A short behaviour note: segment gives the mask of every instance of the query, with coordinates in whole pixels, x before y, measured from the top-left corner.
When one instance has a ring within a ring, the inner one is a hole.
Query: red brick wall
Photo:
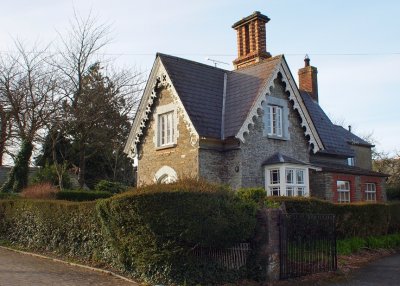
[[[366,187],[366,183],[376,183],[376,196],[377,202],[386,202],[384,191],[384,180],[382,177],[366,176],[336,173],[332,173],[332,183],[331,188],[333,195],[333,201],[331,202],[337,203],[338,199],[337,182],[338,180],[345,181],[350,181],[350,201],[351,203],[363,201],[366,201],[366,196],[365,191]]]
[[[337,183],[338,180],[343,181],[349,181],[350,185],[350,202],[356,202],[356,195],[355,197],[356,191],[356,180],[355,175],[343,174],[333,173],[332,176],[332,191],[334,195],[333,198],[333,202],[336,203],[338,202],[338,198]]]
[[[363,201],[367,200],[366,199],[366,192],[365,194],[366,187],[366,183],[375,183],[376,187],[376,198],[377,202],[382,202],[384,201],[384,197],[382,193],[383,181],[384,180],[380,177],[362,176],[361,177],[361,189]]]

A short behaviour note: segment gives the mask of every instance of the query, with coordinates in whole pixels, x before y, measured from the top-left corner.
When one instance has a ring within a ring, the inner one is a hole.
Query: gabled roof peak
[[[167,58],[172,59],[177,61],[186,62],[190,62],[190,63],[205,67],[212,69],[219,70],[225,72],[229,72],[231,71],[221,68],[217,67],[202,63],[187,59],[182,58],[175,56],[157,52],[156,55],[156,57],[160,57],[161,61],[163,58]]]

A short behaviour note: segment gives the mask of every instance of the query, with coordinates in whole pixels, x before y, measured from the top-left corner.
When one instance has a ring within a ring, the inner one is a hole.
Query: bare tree
[[[115,114],[111,116],[111,112],[118,106],[118,118],[131,118],[133,112],[137,105],[142,82],[139,74],[124,70],[115,72],[109,67],[103,68],[107,65],[99,60],[99,53],[110,41],[110,26],[98,23],[91,15],[84,19],[75,13],[70,30],[66,38],[61,36],[62,44],[57,61],[55,65],[63,75],[63,90],[68,100],[65,105],[68,110],[68,122],[67,127],[73,136],[78,149],[79,157],[79,168],[78,179],[80,186],[84,186],[85,180],[86,160],[92,156],[88,151],[87,147],[90,143],[92,152],[96,152],[96,145],[103,145],[110,139],[110,133],[105,137],[105,130],[111,130],[104,127],[108,124],[118,124]]]
[[[20,140],[21,144],[14,166],[11,171],[8,179],[2,187],[2,191],[20,191],[27,183],[28,168],[33,149],[33,144],[40,134],[41,129],[45,128],[47,125],[57,113],[61,99],[58,92],[57,75],[57,71],[49,62],[50,56],[46,48],[40,49],[35,45],[33,49],[27,50],[21,42],[15,40],[15,54],[2,54],[0,58],[0,99],[3,107],[8,110],[10,118],[11,129]]]

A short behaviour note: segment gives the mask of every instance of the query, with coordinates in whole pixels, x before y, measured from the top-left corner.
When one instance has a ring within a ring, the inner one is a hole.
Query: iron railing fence
[[[193,255],[199,259],[206,262],[211,261],[215,263],[228,269],[238,270],[243,267],[245,267],[247,262],[248,256],[250,252],[250,243],[240,243],[228,248],[220,248],[200,247],[196,247],[193,251]]]
[[[314,273],[329,271],[333,271],[337,269],[336,243],[335,226],[335,216],[330,214],[309,214],[297,213],[295,214],[282,214],[280,217],[280,278],[284,279],[301,276]]]

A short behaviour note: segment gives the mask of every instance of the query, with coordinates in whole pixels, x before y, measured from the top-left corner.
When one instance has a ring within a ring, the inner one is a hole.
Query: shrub
[[[21,197],[27,198],[38,199],[54,199],[59,190],[50,183],[40,183],[32,185],[31,185],[23,189],[21,193]]]
[[[58,192],[56,195],[56,199],[60,200],[75,201],[92,201],[94,200],[108,198],[112,196],[112,194],[108,192],[100,191],[75,190],[65,190]]]
[[[98,182],[95,187],[95,191],[104,192],[108,192],[113,194],[117,194],[126,191],[128,187],[122,184],[117,182],[113,182],[105,180],[102,180]]]
[[[103,226],[125,267],[142,274],[152,283],[193,283],[217,281],[222,281],[230,277],[231,273],[208,262],[209,265],[200,263],[190,255],[194,246],[209,247],[229,247],[235,243],[247,240],[252,236],[255,225],[255,208],[253,204],[241,200],[232,192],[222,187],[191,180],[172,184],[150,186],[116,196],[109,200],[99,202],[98,209]]]
[[[396,187],[390,187],[386,189],[387,200],[390,201],[400,201],[400,186]]]
[[[237,196],[244,200],[256,202],[254,203],[261,203],[265,200],[266,196],[266,192],[265,189],[261,188],[242,188],[237,191]]]
[[[26,248],[40,251],[42,250],[54,252],[71,257],[80,258],[86,261],[101,262],[109,262],[113,261],[113,253],[110,248],[104,240],[101,231],[101,226],[96,215],[94,202],[84,203],[79,203],[44,200],[46,201],[36,200],[22,199],[20,200],[10,200],[0,201],[0,240],[4,240],[16,244],[21,245]]]
[[[268,197],[267,201],[284,202],[287,212],[292,213],[317,213],[326,214],[328,213],[335,214],[336,220],[336,230],[339,239],[358,237],[364,238],[370,236],[376,236],[400,232],[400,203],[390,204],[334,204],[329,202],[311,198]]]
[[[197,246],[225,248],[252,237],[255,224],[255,205],[242,200],[231,191],[223,187],[194,181],[186,181],[168,185],[150,186],[115,196],[105,200],[78,203],[74,202],[42,200],[0,200],[0,239],[39,251],[44,250],[88,261],[111,265],[142,280],[157,283],[194,285],[200,282],[208,285],[224,281],[233,281],[239,277],[237,272],[230,271],[209,261],[200,261],[193,256],[193,248]]]
[[[51,183],[55,186],[59,186],[59,181],[56,169],[54,165],[47,165],[38,171],[37,171],[31,180],[33,184],[47,183]],[[63,175],[62,186],[64,188],[70,188],[71,186],[71,181],[69,176],[67,172]]]
[[[20,195],[17,193],[8,193],[0,192],[0,200],[3,199],[8,199],[6,200],[12,199],[16,199],[20,198]]]

